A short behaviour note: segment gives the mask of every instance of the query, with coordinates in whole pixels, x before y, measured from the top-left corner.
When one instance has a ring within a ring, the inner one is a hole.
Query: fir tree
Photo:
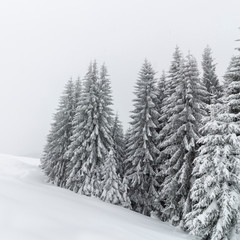
[[[155,201],[157,197],[157,193],[156,188],[158,184],[156,180],[156,159],[158,152],[156,145],[157,132],[156,132],[159,116],[157,110],[156,83],[155,74],[150,63],[146,59],[139,74],[139,78],[136,85],[136,98],[134,101],[134,106],[135,108],[131,117],[132,118],[131,125],[131,135],[129,145],[128,161],[129,166],[127,173],[129,181],[129,194],[132,204],[134,210],[149,216],[154,207]]]
[[[219,81],[215,72],[216,64],[213,63],[212,52],[210,48],[208,47],[207,46],[204,50],[202,63],[203,73],[203,77],[202,79],[203,83],[207,90],[209,94],[208,104],[212,103],[212,99],[217,99],[222,96],[222,91]]]
[[[180,84],[181,76],[181,69],[183,58],[181,52],[177,46],[173,55],[173,60],[172,60],[169,72],[165,80],[165,84],[160,83],[165,89],[165,93],[160,91],[160,97],[159,97],[161,102],[158,102],[160,114],[159,122],[158,149],[161,150],[157,160],[160,170],[158,174],[158,178],[159,178],[161,183],[165,175],[166,171],[165,166],[166,161],[170,158],[170,153],[167,149],[165,152],[165,147],[161,144],[165,138],[169,135],[172,129],[171,124],[167,124],[171,116],[172,116],[174,107],[176,103],[177,99],[173,99],[177,96],[173,94],[175,94],[177,86],[181,85]],[[164,76],[161,78],[164,79]]]
[[[163,138],[163,133],[162,131],[166,123],[167,114],[164,115],[164,104],[166,104],[167,95],[166,94],[166,90],[167,81],[166,76],[164,70],[158,82],[157,87],[157,110],[159,114],[160,118],[158,119],[157,130],[158,135],[157,136],[157,144],[159,144]],[[161,164],[166,156],[162,157],[164,156],[160,154],[159,153],[156,162],[157,166],[156,171],[157,173],[156,178],[158,182],[158,183],[162,183],[164,174],[162,173]],[[158,214],[162,208],[162,203],[160,199],[157,199],[156,202],[156,209],[155,214],[159,215]],[[157,189],[158,193],[160,189],[158,187]]]
[[[75,126],[77,122],[75,120],[80,118],[81,98],[82,96],[82,84],[80,78],[78,78],[75,83],[74,96],[74,116],[72,122],[72,134],[70,138],[70,140],[71,140],[67,150],[64,155],[65,159],[69,159],[68,163],[66,167],[66,180],[68,179],[70,174],[71,173],[73,168],[73,164],[70,160],[72,156],[69,152],[69,147],[74,144],[73,131],[74,133]],[[67,185],[67,181],[66,181],[66,185]],[[74,189],[69,188],[72,190]],[[67,187],[68,189],[68,186]]]
[[[158,148],[160,152],[157,159],[158,170],[157,179],[160,184],[160,189],[158,189],[159,193],[163,187],[163,182],[167,172],[167,163],[171,156],[168,147],[163,145],[162,142],[171,134],[172,128],[171,124],[168,122],[173,113],[173,109],[177,100],[175,94],[177,86],[179,86],[181,78],[181,67],[183,63],[183,58],[179,48],[177,46],[173,54],[173,59],[171,63],[169,71],[165,79],[165,75],[163,75],[161,79],[165,80],[163,83],[159,83],[161,90],[164,85],[164,92],[158,90],[158,95],[160,99],[158,103],[159,106],[160,116],[158,125],[159,133],[157,138],[158,142]],[[165,206],[165,202],[163,196],[159,195],[157,210],[159,217],[164,221],[168,219],[162,211],[163,207]]]
[[[123,184],[121,180],[121,178],[117,172],[117,160],[115,150],[111,148],[104,164],[103,171],[103,179],[101,183],[101,188],[102,192],[100,197],[103,201],[118,205],[122,205],[126,207],[129,203],[129,201],[127,195],[126,196],[127,192],[126,186],[123,186]]]
[[[83,82],[83,88],[82,92],[81,99],[77,107],[77,111],[73,121],[73,134],[71,138],[71,143],[65,156],[70,159],[68,166],[68,176],[66,186],[71,190],[78,192],[82,182],[80,171],[83,163],[84,158],[86,155],[87,151],[85,151],[87,145],[83,146],[84,140],[85,142],[87,135],[89,138],[90,132],[88,133],[87,122],[91,123],[93,120],[93,113],[96,112],[96,87],[98,79],[97,65],[95,61],[93,65],[92,62],[89,66],[88,71]],[[91,131],[93,129],[88,129]]]
[[[65,152],[67,151],[68,147],[71,143],[70,138],[72,134],[72,126],[73,118],[75,114],[74,93],[74,85],[71,79],[66,85],[62,96],[60,102],[57,112],[54,116],[54,120],[49,136],[48,134],[47,143],[45,147],[43,157],[41,160],[41,166],[43,170],[48,177],[49,181],[61,187],[65,186],[66,178],[66,170],[69,159],[64,156]]]
[[[240,127],[239,122],[235,122],[235,113],[221,113],[217,108],[212,106],[213,110],[211,116],[206,119],[206,123],[202,129],[203,135],[198,141],[202,145],[199,150],[199,155],[194,161],[194,177],[196,178],[191,189],[191,199],[193,203],[193,208],[191,212],[186,215],[186,226],[191,234],[197,235],[203,239],[218,240],[232,239],[231,235],[235,233],[238,229],[238,225],[240,205],[240,140],[238,136],[240,133]]]
[[[70,168],[72,169],[69,175],[67,185],[70,189],[88,196],[94,195],[95,196],[99,196],[100,192],[101,170],[106,156],[112,144],[111,130],[112,126],[112,111],[110,107],[112,99],[111,94],[110,82],[108,78],[107,71],[105,66],[102,67],[99,78],[96,61],[90,66],[85,78],[83,91],[81,99],[81,103],[79,107],[79,111],[74,120],[74,128],[72,142],[67,153],[67,155],[71,156]]]
[[[198,131],[201,124],[201,118],[206,114],[205,109],[204,101],[206,101],[207,94],[205,89],[200,80],[196,62],[194,58],[189,54],[181,68],[181,73],[177,80],[178,84],[170,98],[175,104],[171,111],[171,115],[165,127],[167,130],[164,140],[159,144],[165,156],[168,154],[170,158],[166,160],[162,167],[165,172],[165,178],[162,184],[160,196],[162,201],[164,201],[164,210],[160,215],[163,220],[171,220],[172,224],[176,225],[180,223],[185,213],[189,211],[188,206],[190,185],[191,181],[192,165],[196,152],[196,143],[199,137],[199,133]]]

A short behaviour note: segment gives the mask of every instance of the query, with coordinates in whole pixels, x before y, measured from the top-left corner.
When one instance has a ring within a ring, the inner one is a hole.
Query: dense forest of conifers
[[[67,83],[55,115],[41,162],[41,166],[49,181],[56,185],[84,195],[97,197],[104,201],[123,206],[148,216],[153,214],[163,221],[167,221],[202,239],[217,240],[232,239],[237,233],[240,227],[240,68],[240,55],[238,54],[232,58],[224,78],[224,83],[220,84],[215,71],[215,64],[209,46],[204,50],[202,62],[202,76],[200,76],[195,58],[189,53],[185,58],[177,46],[173,55],[169,70],[158,79],[149,61],[145,60],[140,71],[135,87],[135,96],[129,129],[124,133],[119,117],[113,114],[111,85],[106,66],[98,67],[96,62],[91,63],[83,80],[71,81]]]

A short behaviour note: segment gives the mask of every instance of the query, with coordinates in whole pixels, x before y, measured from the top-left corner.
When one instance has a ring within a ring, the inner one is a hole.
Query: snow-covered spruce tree
[[[159,115],[157,111],[156,84],[155,73],[150,63],[146,59],[140,72],[136,87],[134,103],[135,108],[132,112],[131,119],[131,137],[130,135],[128,150],[129,150],[127,162],[128,166],[127,172],[126,174],[129,180],[129,195],[132,205],[133,210],[142,213],[146,215],[150,215],[150,213],[154,208],[155,201],[158,195],[156,189],[158,185],[156,178],[156,159],[158,152],[156,145],[157,132],[156,132]]]
[[[72,156],[69,152],[69,147],[74,144],[73,141],[72,141],[75,127],[78,122],[75,120],[80,118],[81,99],[82,97],[82,83],[80,79],[81,78],[78,78],[75,83],[74,96],[74,116],[72,122],[72,134],[70,138],[71,142],[69,145],[67,150],[64,155],[64,158],[69,159],[65,172],[66,172],[66,179],[68,179],[71,172],[72,172],[73,166],[74,166],[72,161],[69,160],[73,157]],[[66,182],[67,184],[67,181]],[[68,186],[67,187],[68,189]]]
[[[190,206],[189,199],[189,195],[191,180],[192,168],[192,164],[196,154],[196,143],[199,137],[199,128],[201,125],[202,116],[206,115],[205,106],[204,102],[206,101],[207,93],[205,88],[200,80],[196,61],[190,53],[181,67],[181,71],[175,91],[170,97],[175,104],[170,117],[165,128],[168,128],[168,133],[160,144],[160,146],[165,155],[169,154],[170,158],[165,161],[163,168],[165,171],[165,177],[161,187],[160,197],[163,202],[164,200],[164,208],[160,215],[163,220],[168,220],[174,225],[178,225],[189,210],[188,207]]]
[[[166,172],[165,166],[166,160],[170,158],[170,152],[165,150],[165,148],[161,145],[162,141],[166,138],[172,129],[171,125],[167,123],[173,113],[173,109],[177,100],[178,99],[173,99],[177,96],[173,94],[175,94],[177,86],[179,86],[181,78],[181,67],[183,60],[182,54],[177,46],[173,55],[173,60],[172,60],[168,75],[166,76],[165,83],[160,82],[160,88],[164,87],[165,91],[160,93],[160,97],[158,89],[158,97],[161,101],[160,103],[158,99],[158,110],[160,114],[158,125],[159,130],[158,141],[158,149],[161,150],[157,160],[160,170],[158,176],[161,182]],[[161,79],[164,80],[165,76],[163,75]]]
[[[98,79],[97,65],[95,61],[94,64],[90,63],[88,70],[83,82],[83,86],[82,93],[76,112],[75,116],[73,120],[73,134],[71,138],[71,143],[69,147],[67,152],[65,153],[65,157],[70,159],[67,170],[68,175],[67,176],[67,180],[66,187],[74,192],[78,192],[80,187],[81,181],[80,176],[80,172],[83,161],[82,157],[84,153],[84,150],[82,144],[86,137],[82,134],[87,134],[86,131],[84,133],[85,126],[87,121],[92,121],[92,115],[90,109],[94,112],[96,112],[96,104],[91,104],[96,102],[96,87]]]
[[[204,50],[202,64],[203,71],[203,75],[202,79],[203,83],[207,90],[209,94],[208,104],[211,104],[212,99],[217,99],[222,96],[222,90],[219,81],[215,72],[216,64],[213,63],[212,52],[210,48],[210,47],[207,46]]]
[[[72,126],[73,118],[75,113],[74,94],[74,85],[71,79],[66,85],[63,94],[60,99],[60,103],[57,112],[54,116],[54,121],[53,121],[50,133],[47,138],[47,143],[45,147],[43,156],[41,160],[41,167],[46,175],[48,176],[49,181],[59,186],[64,187],[66,180],[66,168],[69,161],[64,155],[67,150],[70,143],[70,138],[72,134]]]
[[[123,185],[121,178],[117,172],[117,168],[118,166],[116,153],[114,149],[115,148],[111,148],[108,154],[104,163],[103,170],[103,179],[101,183],[101,187],[102,191],[100,198],[102,200],[113,204],[125,206],[129,205],[129,200],[127,196],[127,191],[126,186]]]
[[[74,126],[73,137],[71,138],[72,142],[67,153],[67,155],[71,156],[71,161],[69,165],[72,170],[69,175],[67,183],[68,188],[85,195],[89,196],[93,195],[99,197],[100,193],[101,171],[105,158],[113,142],[111,137],[112,121],[112,111],[110,107],[112,103],[111,90],[106,68],[105,66],[102,67],[99,78],[96,61],[90,65],[88,72],[85,77],[83,91],[81,99],[81,103],[79,107],[79,111],[74,120]]]
[[[212,106],[211,117],[205,118],[205,125],[201,130],[204,136],[199,139],[201,146],[199,150],[199,156],[194,161],[194,168],[193,172],[195,179],[192,186],[190,195],[193,205],[192,211],[185,216],[185,226],[191,234],[201,237],[201,239],[216,240],[227,240],[240,239],[232,237],[238,229],[238,222],[240,218],[240,138],[240,123],[235,121],[236,117],[234,113],[222,113],[217,110],[222,108]]]
[[[158,142],[158,149],[160,150],[160,154],[158,155],[157,160],[158,170],[157,179],[160,184],[159,193],[163,186],[163,181],[167,174],[168,162],[171,156],[171,152],[169,147],[162,144],[162,142],[171,134],[172,128],[171,123],[168,122],[173,113],[173,109],[176,103],[177,99],[175,99],[177,95],[175,95],[176,89],[180,84],[181,76],[181,67],[183,63],[183,58],[181,52],[177,46],[173,54],[173,59],[171,63],[169,71],[165,79],[164,74],[161,79],[165,80],[165,84],[160,83],[160,90],[164,85],[165,91],[160,93],[160,98],[159,95],[159,87],[158,90],[158,97],[161,101],[160,103],[158,99],[158,111],[160,112],[160,116],[158,120],[158,129],[159,133],[157,138]],[[165,216],[161,210],[165,204],[164,201],[163,196],[159,195],[158,204],[158,209],[157,209],[159,217],[164,221],[167,220]]]
[[[166,88],[166,80],[167,82],[166,76],[164,70],[157,84],[157,93],[156,91],[157,97],[157,110],[159,114],[160,118],[158,119],[157,128],[157,134],[158,132],[157,139],[157,144],[159,144],[163,138],[162,130],[166,123],[167,115],[168,114],[164,114],[164,103],[165,105],[167,101]],[[158,183],[162,183],[162,182],[164,178],[164,174],[162,173],[161,164],[164,158],[164,162],[165,161],[167,157],[160,154],[159,153],[156,161],[157,169],[156,167],[157,176],[156,180],[157,178]],[[159,214],[159,213],[162,208],[162,203],[160,198],[156,200],[156,208],[155,213]],[[160,188],[157,188],[158,192],[159,192]]]
[[[122,125],[117,114],[116,115],[114,121],[112,130],[113,146],[114,149],[116,154],[117,166],[117,173],[119,173],[122,178],[124,174],[124,165],[123,167],[124,156],[125,146],[123,129]]]

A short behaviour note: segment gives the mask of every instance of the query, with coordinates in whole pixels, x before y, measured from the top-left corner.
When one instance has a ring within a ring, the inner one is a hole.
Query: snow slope
[[[100,200],[79,195],[67,190],[56,187],[46,183],[46,180],[41,171],[38,167],[39,163],[38,159],[23,158],[4,155],[0,155],[0,239],[5,240],[111,240],[170,240],[193,239],[179,230],[157,220],[149,218],[120,207],[101,202]]]

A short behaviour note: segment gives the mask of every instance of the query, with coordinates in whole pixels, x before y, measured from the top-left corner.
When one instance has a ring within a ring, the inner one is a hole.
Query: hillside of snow
[[[67,190],[56,187],[46,183],[46,180],[38,166],[40,160],[27,158],[0,155],[0,239],[3,240],[136,240],[169,240],[194,239],[179,230],[157,220],[149,218],[120,207],[101,202],[100,200],[79,195]]]

